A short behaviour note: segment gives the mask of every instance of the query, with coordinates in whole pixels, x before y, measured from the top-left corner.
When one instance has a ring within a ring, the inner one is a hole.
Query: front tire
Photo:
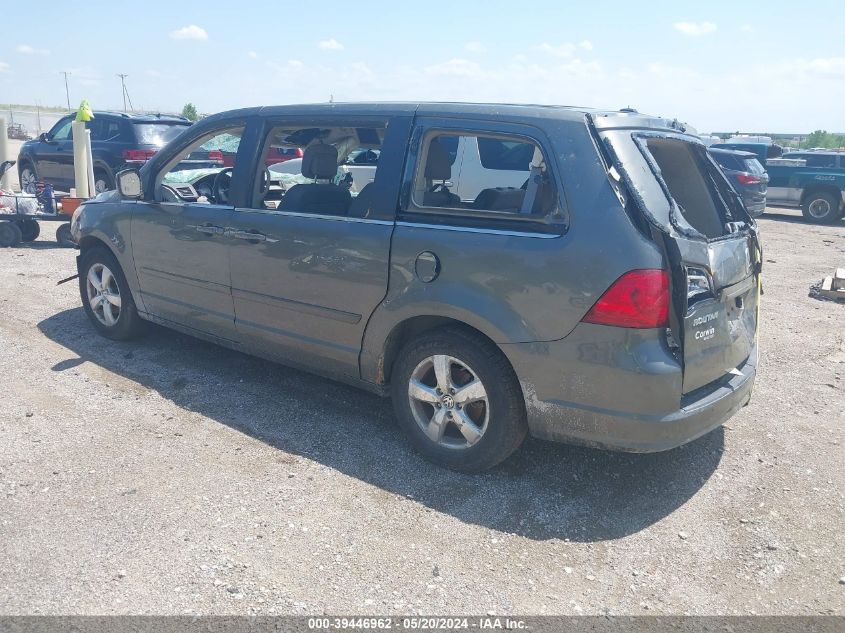
[[[32,165],[28,163],[24,163],[21,167],[19,173],[19,181],[22,192],[30,194],[36,194],[37,173]]]
[[[118,340],[127,340],[140,335],[144,329],[144,323],[138,313],[126,279],[115,257],[103,247],[96,247],[86,252],[82,257],[79,267],[79,287],[84,310],[98,333],[107,338]]]
[[[527,432],[524,398],[514,371],[500,350],[478,335],[458,328],[449,328],[425,333],[406,344],[399,353],[391,374],[391,395],[397,419],[415,449],[428,460],[438,465],[462,472],[478,472],[491,468],[506,459],[520,446]]]
[[[808,221],[818,224],[829,224],[838,220],[842,214],[840,208],[842,201],[829,192],[819,192],[809,194],[802,204],[802,211],[803,215]]]

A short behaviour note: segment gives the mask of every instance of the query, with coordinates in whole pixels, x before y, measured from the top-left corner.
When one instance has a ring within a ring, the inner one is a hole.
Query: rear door
[[[672,334],[680,348],[684,367],[683,392],[688,393],[740,370],[755,350],[761,253],[756,227],[716,163],[707,154],[703,146],[683,134],[621,131],[601,134],[611,151],[617,169],[652,226],[654,235],[662,243],[671,267],[673,305]]]

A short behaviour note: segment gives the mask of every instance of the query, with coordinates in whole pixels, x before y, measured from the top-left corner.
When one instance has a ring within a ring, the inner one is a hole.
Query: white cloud
[[[146,69],[144,72],[145,75],[152,78],[159,78],[163,75],[162,74],[161,72],[155,69]]]
[[[360,62],[355,62],[350,65],[350,69],[356,73],[369,76],[373,75],[373,71],[366,63]]]
[[[207,32],[202,28],[196,25],[189,25],[170,32],[170,38],[176,40],[208,40],[209,37]]]
[[[248,57],[252,59],[256,59],[259,57],[258,56],[257,52],[253,51],[249,51],[247,54]]]
[[[455,58],[443,63],[429,66],[424,69],[427,74],[468,77],[479,76],[481,73],[481,69],[478,63],[464,59]]]
[[[750,33],[756,31],[755,27],[751,25],[746,24],[741,27],[741,31]]]
[[[334,38],[329,39],[318,42],[318,47],[323,50],[327,50],[336,51],[344,50],[344,46]]]
[[[10,67],[9,63],[4,62],[0,62],[0,73],[4,73],[9,71]]]
[[[717,25],[711,22],[678,22],[673,24],[674,29],[688,36],[703,36],[715,32],[717,29]]]
[[[820,77],[828,77],[836,79],[840,78],[845,79],[845,57],[829,57],[831,58],[797,59],[769,67],[769,71],[774,74],[782,76],[786,78],[791,77],[798,79],[806,78],[809,76]]]
[[[579,42],[578,46],[584,50],[588,51],[592,51],[594,47],[593,46],[592,42],[588,40],[581,40],[583,41]]]
[[[698,73],[693,69],[681,66],[666,64],[659,62],[647,64],[647,71],[653,75],[663,78],[693,78],[698,77]]]
[[[567,57],[571,57],[575,50],[575,45],[571,43],[566,43],[555,45],[545,42],[535,47],[535,49],[553,56],[562,58]]]
[[[485,46],[481,42],[477,41],[470,41],[465,44],[465,49],[470,52],[477,53],[481,53],[487,50]]]
[[[21,44],[16,47],[16,52],[29,55],[49,55],[50,51],[46,49],[39,48],[35,48],[28,44]]]
[[[67,72],[75,79],[73,80],[86,87],[94,87],[100,85],[102,78],[99,72],[95,69],[89,66],[84,67],[72,68]]]

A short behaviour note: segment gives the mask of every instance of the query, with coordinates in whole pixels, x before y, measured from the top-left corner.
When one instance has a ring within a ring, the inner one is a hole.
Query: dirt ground
[[[0,375],[3,381],[0,441],[0,614],[226,613],[649,614],[845,614],[845,305],[809,298],[809,287],[845,263],[845,223],[830,227],[808,226],[796,211],[772,209],[760,222],[765,250],[760,369],[753,401],[720,429],[683,448],[654,455],[626,455],[531,441],[503,466],[482,476],[464,476],[430,466],[409,450],[392,419],[387,400],[157,328],[138,342],[118,343],[98,337],[85,319],[74,282],[56,287],[56,281],[74,273],[74,251],[56,247],[49,224],[44,238],[28,246],[0,250]]]

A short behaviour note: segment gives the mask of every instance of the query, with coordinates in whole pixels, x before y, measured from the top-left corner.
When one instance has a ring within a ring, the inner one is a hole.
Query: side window
[[[824,168],[834,168],[836,164],[836,157],[832,155],[818,154],[812,154],[807,156],[807,167]]]
[[[158,175],[156,181],[156,200],[167,202],[230,205],[229,191],[231,184],[231,175],[236,162],[239,147],[244,128],[232,128],[207,135],[198,139],[171,161]]]
[[[100,128],[99,132],[100,138],[97,140],[106,141],[114,141],[118,140],[121,134],[121,126],[119,121],[108,119],[103,119],[100,123]]]
[[[529,138],[506,135],[466,133],[451,131],[428,131],[423,140],[422,149],[415,175],[412,203],[418,210],[446,210],[471,214],[488,213],[543,217],[557,209],[557,196],[554,180],[539,144]],[[456,166],[457,148],[465,147],[460,165]]]
[[[73,118],[68,118],[67,120],[61,121],[51,130],[50,135],[51,140],[60,141],[68,140],[71,138],[72,122]]]
[[[375,181],[386,125],[362,127],[342,126],[310,127],[277,126],[271,130],[264,141],[264,159],[258,163],[266,166],[268,156],[293,153],[297,157],[270,165],[257,174],[252,208],[338,216],[367,217],[372,193],[369,184]]]

